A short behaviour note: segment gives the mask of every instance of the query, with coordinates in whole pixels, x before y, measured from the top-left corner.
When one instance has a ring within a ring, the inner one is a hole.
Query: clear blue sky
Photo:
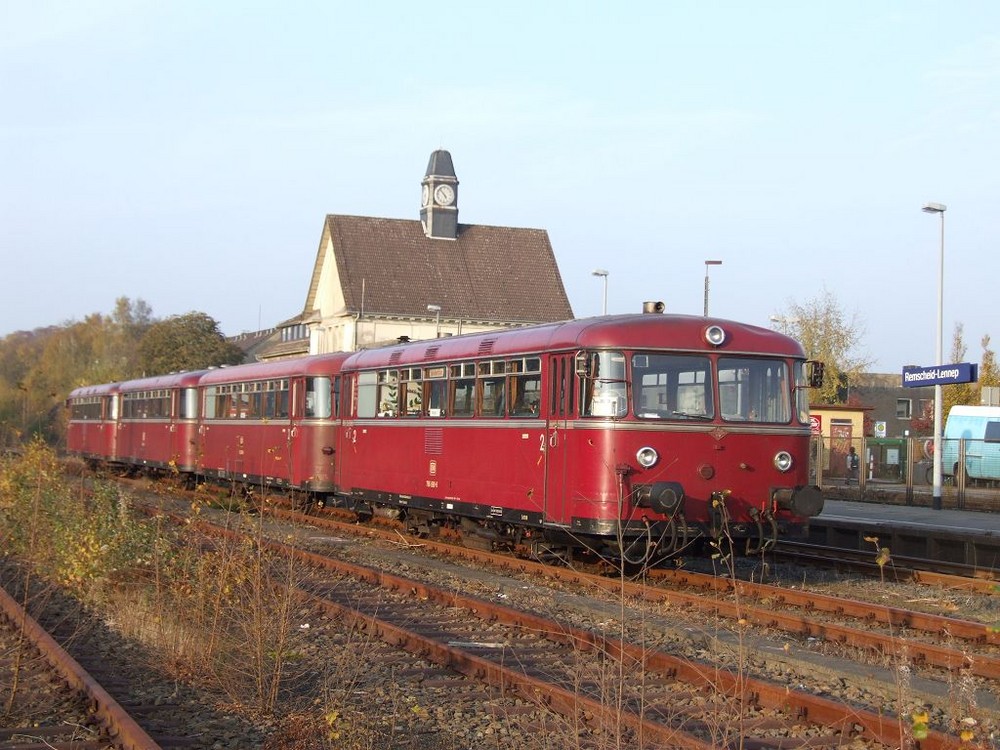
[[[638,311],[643,300],[664,300],[669,311],[701,314],[706,259],[724,260],[711,270],[711,313],[759,324],[829,290],[867,329],[857,348],[885,373],[909,364],[934,364],[939,218],[920,212],[925,201],[946,203],[945,360],[955,322],[963,322],[971,360],[979,361],[979,337],[990,332],[1000,348],[997,282],[1000,268],[1000,4],[994,1],[796,2],[525,2],[411,3],[0,0],[0,250],[3,272],[0,335],[112,312],[117,296],[145,299],[158,317],[203,310],[229,334],[273,325],[302,311],[326,213],[418,219],[421,178],[434,148],[450,150],[460,182],[460,222],[547,229],[576,315],[600,314],[602,288],[592,269],[609,269],[609,312]]]

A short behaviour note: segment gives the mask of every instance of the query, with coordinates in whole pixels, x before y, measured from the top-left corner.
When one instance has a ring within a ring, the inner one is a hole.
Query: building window
[[[297,324],[281,329],[281,340],[284,342],[301,340],[309,337],[309,329],[308,325],[302,324]]]
[[[896,404],[896,416],[900,419],[912,419],[912,403],[910,399],[897,399]]]

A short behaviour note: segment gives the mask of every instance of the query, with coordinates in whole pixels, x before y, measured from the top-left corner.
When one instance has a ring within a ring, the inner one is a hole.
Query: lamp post
[[[704,301],[704,306],[703,315],[707,318],[709,311],[709,290],[710,286],[709,275],[709,266],[722,264],[722,260],[705,260]]]
[[[783,333],[787,334],[791,327],[797,325],[801,322],[800,318],[794,317],[791,318],[773,315],[768,319],[776,325],[780,326],[779,330]]]
[[[607,304],[608,282],[609,271],[602,269],[596,269],[592,271],[592,276],[603,278],[603,298],[602,315],[607,315]]]
[[[441,306],[436,304],[427,304],[427,311],[435,313],[435,320],[436,338],[440,338],[440,318]]]
[[[941,428],[943,407],[942,386],[938,382],[934,387],[933,456],[933,475],[932,508],[938,510],[942,509],[942,471],[941,448]],[[922,210],[927,213],[940,215],[940,232],[936,347],[936,364],[939,369],[943,362],[943,286],[944,264],[944,215],[947,205],[930,202],[924,205]]]

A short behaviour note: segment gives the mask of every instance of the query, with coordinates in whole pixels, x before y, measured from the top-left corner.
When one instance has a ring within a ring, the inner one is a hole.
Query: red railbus
[[[456,528],[475,544],[528,545],[540,559],[564,558],[582,550],[640,564],[687,550],[696,541],[738,541],[748,551],[766,548],[779,537],[800,535],[823,505],[820,489],[809,484],[809,386],[817,383],[799,343],[775,331],[732,321],[689,316],[645,314],[610,316],[393,345],[382,348],[239,366],[77,389],[70,397],[69,451],[88,459],[183,473],[193,479],[225,480],[247,487],[272,487],[304,493],[312,499],[397,519],[421,534]]]
[[[407,520],[424,532],[440,525],[457,525],[492,542],[531,543],[541,555],[563,556],[582,546],[603,555],[639,561],[680,551],[696,538],[746,540],[748,550],[769,546],[778,536],[798,534],[823,505],[819,489],[809,485],[808,367],[801,345],[778,332],[734,322],[686,316],[652,314],[584,319],[520,329],[409,343],[356,353],[343,364],[347,396],[338,492],[354,504]]]

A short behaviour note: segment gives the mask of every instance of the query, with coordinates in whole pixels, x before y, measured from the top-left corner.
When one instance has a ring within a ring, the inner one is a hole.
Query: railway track
[[[1000,574],[994,569],[974,568],[960,563],[892,555],[888,560],[879,565],[877,550],[862,551],[783,540],[777,543],[772,551],[775,559],[827,566],[835,565],[841,568],[857,571],[876,577],[889,577],[893,580],[906,581],[944,587],[949,589],[1000,595]]]
[[[2,624],[0,635],[3,658],[0,665],[4,672],[6,718],[0,731],[0,749],[15,748],[22,750],[62,747],[78,750],[102,750],[107,747],[122,750],[156,750],[160,747],[90,672],[83,668],[4,588],[0,587],[0,609]]]
[[[724,617],[733,622],[747,622],[805,638],[814,638],[945,670],[965,671],[985,679],[1000,679],[1000,630],[990,625],[894,607],[782,587],[680,570],[652,570],[645,581],[632,581],[562,568],[432,540],[419,540],[426,549],[532,575],[601,589],[639,600],[681,607],[708,617]],[[350,534],[357,527],[349,523],[278,509],[269,509],[276,516]],[[387,540],[398,538],[399,530],[366,528],[364,533],[378,535]]]
[[[311,577],[308,593],[310,603],[326,608],[334,616],[357,622],[370,633],[457,671],[557,710],[599,733],[614,725],[631,739],[644,738],[654,746],[717,747],[732,745],[739,736],[746,746],[771,747],[812,737],[811,742],[842,744],[849,739],[858,747],[896,747],[907,741],[905,722],[807,692],[670,655],[644,644],[604,636],[543,616],[457,593],[454,587],[443,588],[412,577],[400,576],[273,541],[266,544],[273,552],[305,561],[314,569],[328,572],[322,577]],[[960,746],[957,738],[933,732],[920,742],[922,748]],[[230,536],[237,533],[200,524],[197,529],[212,535]],[[628,677],[612,684],[615,693],[609,702],[608,674]]]
[[[456,592],[469,589],[465,571],[457,571],[455,581],[434,587],[420,576],[395,576],[363,565],[310,578],[310,591],[303,592],[303,607],[321,607],[337,620],[355,622],[367,633],[385,640],[388,648],[407,647],[417,660],[395,672],[449,685],[468,702],[470,693],[451,673],[456,672],[479,681],[490,695],[515,695],[538,727],[547,726],[558,712],[561,728],[576,727],[596,737],[611,731],[650,746],[716,746],[730,738],[719,727],[739,726],[740,736],[756,737],[759,747],[785,746],[778,737],[792,737],[805,716],[806,731],[828,743],[891,748],[910,741],[908,718],[886,714],[884,704],[823,698],[807,690],[790,690],[788,683],[754,679],[747,673],[722,669],[710,654],[704,663],[664,654],[649,641],[624,636],[608,637],[561,622],[532,620],[535,614],[512,606],[505,615],[490,609],[496,602],[470,597],[463,602]],[[282,525],[266,532],[304,550],[275,546],[282,556],[296,556],[326,570],[334,561],[314,550],[331,545],[316,533],[378,537],[404,547],[424,547],[408,566],[415,572],[424,568],[418,559],[429,550],[466,561],[473,559],[528,581],[546,578],[559,590],[604,591],[611,602],[618,596],[633,613],[639,601],[651,602],[707,622],[729,620],[733,631],[743,632],[756,623],[772,629],[788,621],[787,633],[811,638],[797,618],[807,617],[830,643],[846,643],[922,669],[929,662],[952,674],[972,674],[974,669],[996,669],[990,653],[996,649],[995,633],[976,623],[964,634],[962,621],[861,603],[855,613],[839,598],[804,597],[800,603],[778,599],[790,590],[762,588],[681,570],[664,572],[661,580],[632,581],[564,569],[431,540],[401,536],[399,527],[379,529],[266,506],[266,513],[253,523]],[[899,654],[886,645],[852,644],[853,632],[876,628],[906,633]],[[929,648],[915,653],[913,633],[923,630],[931,641],[942,631],[957,656]],[[920,742],[920,748],[970,746],[951,734],[936,731]],[[160,497],[161,508],[190,508],[190,500]],[[649,705],[677,720],[667,723],[645,716]],[[856,621],[857,626],[842,626],[831,621],[834,616]],[[609,681],[609,675],[628,676],[628,685]],[[682,703],[667,707],[667,698],[681,696]],[[524,633],[546,636],[530,644]],[[778,610],[788,607],[802,609],[794,614]],[[362,604],[379,601],[373,612]],[[550,643],[561,644],[562,651],[551,651]],[[485,710],[510,710],[507,704]],[[373,579],[381,588],[373,594]],[[852,632],[846,639],[837,632]]]

